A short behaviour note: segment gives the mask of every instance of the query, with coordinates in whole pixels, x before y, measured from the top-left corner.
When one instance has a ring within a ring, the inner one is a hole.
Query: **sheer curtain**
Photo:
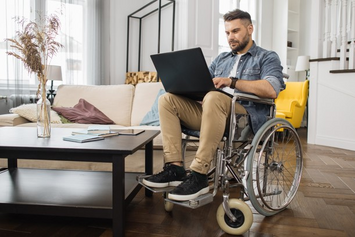
[[[20,26],[15,22],[14,17],[23,17],[29,20],[33,20],[40,15],[47,15],[55,13],[59,16],[61,23],[61,28],[57,40],[65,46],[53,58],[50,64],[55,65],[60,65],[62,68],[63,81],[54,81],[54,86],[61,84],[102,84],[101,45],[101,7],[103,0],[1,0],[2,6],[0,12],[0,95],[11,96],[9,95],[35,94],[37,89],[38,81],[34,75],[29,75],[27,71],[25,70],[21,61],[13,57],[6,54],[7,51],[12,51],[11,44],[3,39],[10,38],[14,38],[16,31]]]
[[[48,11],[53,12],[58,11],[60,12],[59,16],[62,24],[61,29],[61,42],[64,46],[57,58],[53,60],[53,64],[61,65],[64,74],[63,83],[70,84],[102,84],[102,80],[101,76],[102,72],[101,57],[101,35],[100,28],[102,15],[101,12],[101,5],[103,0],[48,0]]]
[[[31,6],[32,1],[20,0],[3,0],[0,10],[0,58],[0,95],[9,97],[9,96],[14,94],[18,95],[29,94],[31,87],[35,88],[35,80],[33,74],[31,78],[24,68],[23,63],[14,57],[6,55],[6,52],[10,50],[10,43],[4,40],[7,38],[13,38],[17,30],[19,30],[19,25],[15,21],[14,16],[20,16],[29,19],[31,18],[33,12]],[[21,103],[19,99],[21,97],[14,97],[13,103],[16,106]]]

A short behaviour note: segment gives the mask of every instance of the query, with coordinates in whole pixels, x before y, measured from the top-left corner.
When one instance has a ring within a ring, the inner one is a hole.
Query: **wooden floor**
[[[267,237],[276,236],[330,236],[334,237],[349,236],[355,236],[355,152],[346,150],[306,144],[306,131],[302,128],[299,132],[302,140],[304,152],[304,171],[300,188],[292,204],[283,212],[271,217],[264,217],[254,211],[254,222],[250,230],[242,236],[263,236]],[[126,236],[179,236],[183,237],[230,236],[219,229],[216,219],[216,211],[222,200],[221,194],[217,195],[212,203],[194,210],[175,205],[171,213],[164,212],[163,199],[160,194],[154,194],[153,198],[145,198],[143,188],[129,206],[127,212]],[[26,215],[0,214],[0,236],[18,237],[37,236],[63,236],[67,237],[74,236],[92,237],[101,236],[112,236],[111,221],[103,219],[94,219],[55,217]]]

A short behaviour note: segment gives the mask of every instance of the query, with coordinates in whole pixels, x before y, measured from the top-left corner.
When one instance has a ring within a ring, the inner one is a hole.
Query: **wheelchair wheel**
[[[229,206],[233,215],[236,216],[237,220],[236,222],[233,222],[225,213],[223,206],[223,204],[221,204],[217,210],[217,214],[216,215],[217,221],[221,229],[227,233],[233,235],[240,235],[248,231],[250,228],[253,222],[253,216],[252,212],[250,208],[244,201],[237,199],[230,199],[229,202]]]
[[[259,129],[252,142],[252,149],[247,159],[247,164],[246,168],[249,173],[246,184],[247,186],[247,193],[254,208],[261,214],[265,216],[271,216],[285,209],[290,203],[296,194],[301,179],[303,162],[303,155],[300,140],[298,134],[290,123],[284,119],[275,118],[268,121]]]

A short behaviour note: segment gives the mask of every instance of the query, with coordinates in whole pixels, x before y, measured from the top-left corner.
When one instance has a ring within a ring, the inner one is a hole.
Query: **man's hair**
[[[223,16],[225,22],[227,21],[231,21],[237,19],[246,20],[248,24],[252,24],[252,22],[251,17],[249,13],[241,10],[240,9],[236,9],[227,13]]]

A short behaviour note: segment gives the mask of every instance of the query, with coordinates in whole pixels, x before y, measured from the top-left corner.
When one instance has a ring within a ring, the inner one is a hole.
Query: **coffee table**
[[[109,218],[113,220],[113,236],[124,236],[125,208],[139,191],[141,187],[136,180],[138,173],[125,173],[125,158],[145,146],[145,174],[153,174],[153,139],[161,132],[148,130],[136,136],[119,136],[109,137],[103,140],[85,143],[79,143],[63,141],[63,137],[71,135],[73,128],[52,128],[51,139],[37,138],[37,129],[30,127],[1,127],[0,132],[0,157],[8,159],[8,168],[0,172],[0,212],[30,214],[103,218]],[[102,171],[59,170],[18,168],[17,159],[50,160],[77,161],[102,162],[112,163],[112,172]],[[146,191],[146,195],[151,196],[150,192]]]

